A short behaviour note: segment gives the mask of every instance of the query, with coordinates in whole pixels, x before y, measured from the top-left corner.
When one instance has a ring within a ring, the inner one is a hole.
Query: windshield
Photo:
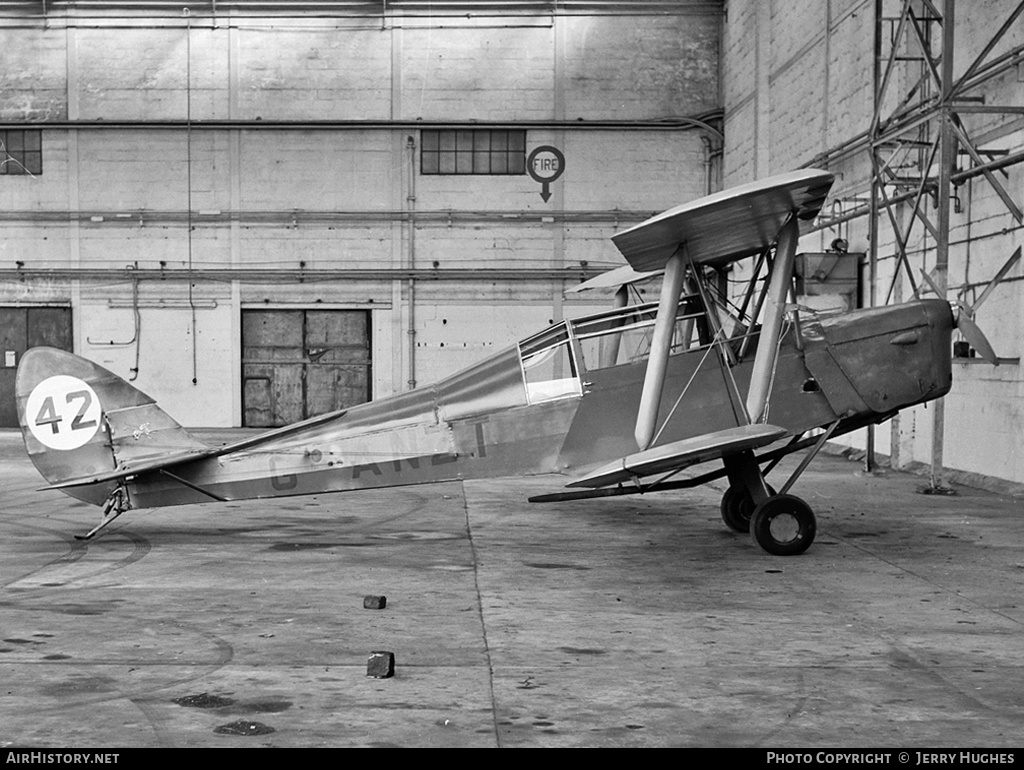
[[[555,399],[581,395],[582,389],[576,357],[568,322],[563,321],[521,342],[519,348],[528,401],[532,404]]]
[[[571,321],[572,334],[576,338],[585,370],[601,369],[642,360],[648,356],[657,312],[657,303],[628,306]],[[680,352],[704,341],[703,321],[704,315],[699,299],[696,295],[687,295],[680,299],[671,349],[672,353]]]

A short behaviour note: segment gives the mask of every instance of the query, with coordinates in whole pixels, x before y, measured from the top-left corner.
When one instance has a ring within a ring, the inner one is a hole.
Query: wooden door
[[[371,394],[370,315],[368,311],[304,310],[245,310],[242,317],[243,373],[243,424],[248,427],[267,427],[280,426],[368,401]]]
[[[72,347],[71,320],[71,307],[0,307],[0,397],[0,428],[18,427],[15,393],[16,367],[25,351],[32,347],[47,346],[71,351]]]

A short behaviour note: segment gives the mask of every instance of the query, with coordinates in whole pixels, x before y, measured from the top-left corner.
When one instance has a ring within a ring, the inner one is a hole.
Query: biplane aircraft
[[[728,478],[720,509],[725,523],[774,555],[802,554],[812,543],[817,525],[810,506],[788,492],[827,439],[888,419],[901,408],[943,396],[951,386],[951,332],[957,325],[982,354],[990,348],[967,316],[956,316],[946,300],[927,300],[818,317],[789,303],[800,226],[816,217],[833,183],[830,173],[806,169],[729,190],[671,209],[611,238],[629,264],[583,285],[620,287],[613,309],[576,320],[563,320],[508,349],[438,383],[214,448],[197,440],[147,396],[106,369],[70,353],[47,348],[28,350],[20,364],[16,388],[21,426],[28,454],[52,488],[103,507],[103,518],[90,537],[127,509],[345,491],[389,486],[551,472],[571,475],[569,490],[530,499],[539,502],[677,489]],[[718,289],[715,278],[734,261],[750,258],[757,264],[741,301],[731,304]],[[628,305],[626,285],[640,276],[663,272],[659,301]],[[786,454],[807,449],[807,455],[777,492],[764,478]],[[683,479],[679,471],[707,462],[711,469]]]

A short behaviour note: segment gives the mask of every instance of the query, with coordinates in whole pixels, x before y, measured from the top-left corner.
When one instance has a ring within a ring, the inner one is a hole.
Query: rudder
[[[152,398],[103,367],[71,353],[53,348],[32,348],[23,355],[17,374],[16,393],[19,421],[27,452],[38,470],[49,483],[55,485],[101,476],[105,477],[166,455],[207,451],[209,447],[196,439],[158,407]],[[63,490],[74,497],[98,505],[104,502],[118,482],[108,480],[86,486],[73,486]]]

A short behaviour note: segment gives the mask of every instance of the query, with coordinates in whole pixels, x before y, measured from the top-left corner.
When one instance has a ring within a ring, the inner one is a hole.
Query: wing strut
[[[609,368],[615,366],[617,362],[622,333],[617,332],[600,338],[599,361],[600,368]],[[618,289],[614,298],[613,309],[623,309],[628,304],[629,290],[629,284],[623,284]],[[614,325],[621,326],[624,322],[620,318]]]
[[[666,264],[648,362],[645,375],[634,435],[640,450],[648,449],[653,439],[656,426],[659,406],[662,394],[685,270],[684,252],[685,244],[681,244]]]
[[[771,377],[775,366],[787,296],[792,278],[792,274],[799,234],[798,220],[795,215],[790,217],[780,230],[777,239],[776,252],[765,307],[765,316],[752,369],[751,380],[746,402],[747,412],[752,423],[759,423],[763,420],[771,383]]]

